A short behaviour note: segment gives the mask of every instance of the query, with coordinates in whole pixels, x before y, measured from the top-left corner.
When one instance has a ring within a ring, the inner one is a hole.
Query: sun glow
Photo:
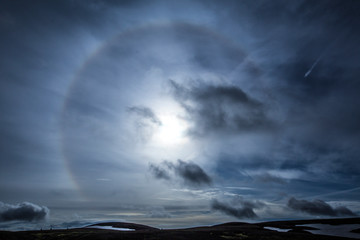
[[[184,143],[187,141],[186,132],[186,131],[188,127],[185,121],[181,119],[175,115],[171,115],[170,114],[166,115],[159,115],[159,118],[161,122],[161,124],[157,132],[155,133],[154,138],[155,143],[162,145],[175,145]]]

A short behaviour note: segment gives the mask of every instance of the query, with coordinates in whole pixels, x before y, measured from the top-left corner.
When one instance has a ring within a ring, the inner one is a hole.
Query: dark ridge
[[[349,218],[347,219],[326,219],[306,220],[284,221],[255,223],[233,222],[209,226],[181,229],[170,229],[162,230],[144,225],[131,223],[117,222],[108,222],[95,224],[82,228],[27,231],[9,232],[11,231],[0,231],[0,240],[72,240],[76,239],[87,240],[115,240],[119,239],[124,240],[154,239],[161,240],[190,240],[194,239],[199,240],[239,239],[254,240],[259,240],[261,239],[268,240],[344,240],[349,238],[314,234],[304,231],[305,227],[295,227],[299,224],[310,224],[317,223],[337,225],[342,224],[357,224],[360,220],[359,218]],[[137,231],[119,231],[103,229],[88,228],[92,226],[111,226],[117,228],[127,228],[134,229]],[[281,228],[288,228],[293,230],[286,232],[281,232],[265,229],[265,226]],[[358,233],[360,229],[357,229],[352,232]]]
[[[236,226],[247,225],[250,223],[242,222],[227,222],[229,223],[225,223],[214,225],[213,227],[229,226]]]
[[[140,224],[131,223],[121,222],[103,222],[105,223],[101,223],[93,224],[86,227],[101,226],[110,226],[116,228],[126,228],[133,229],[137,231],[141,231],[146,230],[151,231],[158,230],[160,229],[156,228]]]

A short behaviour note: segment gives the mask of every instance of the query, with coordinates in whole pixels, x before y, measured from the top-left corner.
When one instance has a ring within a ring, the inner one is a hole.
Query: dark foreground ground
[[[337,237],[312,234],[303,230],[310,230],[313,228],[295,225],[320,223],[323,224],[340,225],[345,224],[360,224],[360,218],[350,218],[348,219],[325,219],[293,221],[289,221],[267,222],[251,224],[239,222],[228,223],[207,227],[202,227],[182,229],[172,229],[162,230],[142,225],[127,223],[104,223],[92,226],[110,226],[120,228],[128,228],[135,229],[135,231],[122,231],[108,230],[89,228],[81,228],[65,230],[22,231],[16,232],[0,231],[0,240],[18,240],[23,239],[44,240],[63,239],[68,240],[72,239],[81,240],[97,240],[114,239],[125,240],[129,239],[152,240],[166,240],[195,239],[199,240],[224,239],[269,240],[283,240],[287,239],[294,240],[344,240],[350,238]],[[264,227],[273,227],[285,229],[293,229],[288,232],[280,232],[264,229]]]

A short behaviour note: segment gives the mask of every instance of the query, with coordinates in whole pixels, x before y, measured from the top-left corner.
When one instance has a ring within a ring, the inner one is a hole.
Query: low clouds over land
[[[50,212],[48,208],[44,206],[39,206],[35,204],[27,202],[24,202],[20,204],[13,205],[0,202],[0,221],[38,221],[44,220],[48,217],[49,213]]]
[[[181,179],[184,185],[193,187],[208,186],[212,185],[212,179],[201,167],[196,164],[192,162],[187,162],[179,160],[175,163],[170,162],[165,160],[161,165],[150,164],[150,171],[154,177],[160,179],[171,180],[172,174]]]
[[[259,216],[254,212],[254,208],[255,209],[263,208],[265,205],[263,202],[259,201],[248,201],[238,197],[229,202],[225,202],[219,201],[216,199],[212,200],[211,207],[213,210],[217,210],[227,215],[235,217],[241,219],[248,218],[253,219],[251,218],[256,218]]]
[[[295,210],[310,214],[311,215],[331,216],[336,217],[351,216],[355,216],[357,215],[346,207],[342,206],[334,208],[325,202],[321,200],[315,200],[311,201],[303,200],[299,200],[293,197],[291,198],[290,198],[287,205],[292,209]]]

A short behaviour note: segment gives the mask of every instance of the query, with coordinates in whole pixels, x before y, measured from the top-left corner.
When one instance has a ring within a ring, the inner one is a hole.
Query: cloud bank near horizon
[[[13,205],[0,202],[0,222],[13,221],[26,221],[31,222],[42,221],[46,220],[49,217],[50,211],[47,207],[43,206],[39,206],[35,204],[29,202],[25,202],[18,204]]]

